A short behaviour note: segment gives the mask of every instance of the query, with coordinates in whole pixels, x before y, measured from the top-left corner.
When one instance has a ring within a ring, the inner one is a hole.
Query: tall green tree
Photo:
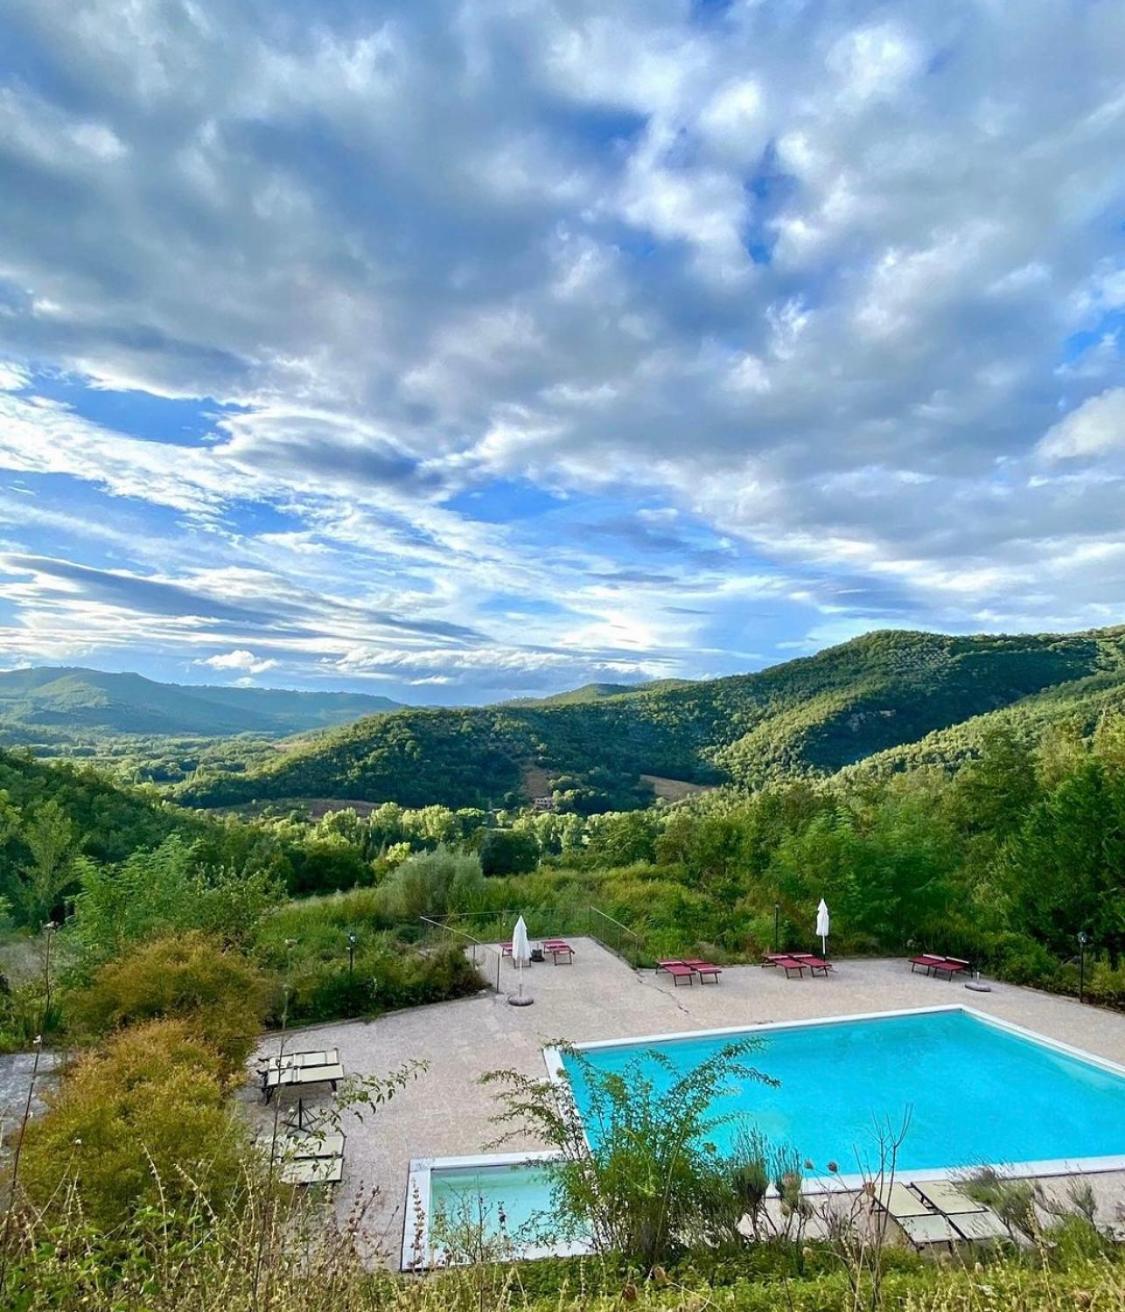
[[[1125,950],[1125,770],[1091,757],[1032,809],[1002,854],[1002,867],[1021,927],[1065,957],[1073,954],[1075,934],[1083,930],[1115,956]]]
[[[80,844],[76,827],[56,800],[50,799],[36,808],[21,835],[31,857],[22,870],[22,877],[15,889],[18,906],[26,922],[31,925],[41,924],[51,915],[72,879]]]

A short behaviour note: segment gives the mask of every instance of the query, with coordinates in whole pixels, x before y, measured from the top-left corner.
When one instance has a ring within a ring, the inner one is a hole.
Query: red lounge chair
[[[554,964],[559,964],[560,956],[565,958],[566,964],[573,964],[574,950],[565,940],[557,939],[544,940],[541,947],[545,953],[550,953]]]
[[[931,968],[934,978],[943,973],[951,982],[955,974],[965,971],[969,966],[969,962],[962,959],[947,958],[933,964]]]
[[[912,973],[915,973],[918,967],[923,967],[924,973],[928,973],[933,969],[934,965],[942,962],[946,959],[938,954],[932,954],[924,953],[910,959]]]
[[[815,974],[820,973],[827,976],[828,972],[834,969],[831,963],[812,954],[794,954],[794,959],[799,960],[809,967],[811,974]]]
[[[717,985],[718,977],[722,972],[721,968],[711,963],[697,959],[687,959],[682,963],[687,966],[699,976],[702,985],[706,976],[710,976]]]
[[[792,972],[796,971],[798,978],[802,977],[805,969],[811,969],[807,961],[791,956],[784,956],[776,959],[774,963],[777,967],[784,969],[787,978],[791,978]]]
[[[501,943],[502,957],[511,957],[513,949],[511,942]]]
[[[764,953],[763,958],[760,964],[764,967],[769,966],[776,966],[779,961],[790,958],[793,954],[780,952]]]
[[[684,979],[689,985],[694,983],[695,971],[684,962],[669,962],[662,967],[673,979],[677,988]]]

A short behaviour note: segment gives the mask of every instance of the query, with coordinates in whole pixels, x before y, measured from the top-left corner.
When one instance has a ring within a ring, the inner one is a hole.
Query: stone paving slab
[[[6,1144],[11,1134],[19,1128],[26,1109],[29,1089],[32,1093],[31,1114],[38,1115],[44,1108],[43,1096],[57,1083],[57,1072],[63,1062],[62,1053],[45,1049],[40,1056],[33,1089],[31,1089],[35,1059],[33,1053],[20,1053],[0,1055],[0,1153],[7,1151]]]
[[[904,960],[843,960],[828,977],[788,979],[778,970],[753,966],[726,967],[719,983],[676,987],[668,975],[635,970],[592,939],[574,938],[574,965],[535,964],[525,972],[525,989],[535,1004],[517,1009],[495,993],[389,1014],[372,1021],[330,1024],[307,1029],[286,1039],[286,1049],[338,1047],[345,1070],[352,1074],[386,1074],[411,1058],[427,1062],[426,1072],[386,1107],[360,1120],[346,1113],[347,1156],[339,1198],[342,1210],[366,1206],[364,1229],[370,1241],[392,1253],[401,1246],[408,1169],[411,1158],[481,1153],[496,1139],[494,1094],[478,1082],[487,1071],[510,1066],[532,1077],[545,1075],[542,1047],[560,1040],[577,1042],[895,1010],[945,1004],[966,1005],[1125,1065],[1125,1016],[1012,985],[993,984],[990,993],[968,992],[960,981],[946,982],[913,972]],[[1108,1213],[1125,1200],[1125,1174],[1106,1180]],[[274,1115],[247,1091],[247,1106],[264,1129]],[[515,992],[516,969],[506,960],[500,978]],[[259,1055],[279,1052],[280,1036],[267,1036]],[[319,1093],[305,1099],[307,1109],[330,1101],[331,1094]],[[543,1147],[529,1139],[509,1144],[509,1151]],[[293,1092],[283,1092],[283,1116],[297,1103]]]

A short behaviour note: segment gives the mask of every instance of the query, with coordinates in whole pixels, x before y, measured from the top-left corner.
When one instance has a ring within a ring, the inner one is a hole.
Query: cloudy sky
[[[895,4],[794,0],[428,0],[4,0],[0,46],[0,666],[73,662],[185,680],[364,689],[413,701],[462,703],[610,679],[727,674],[806,653],[872,628],[921,627],[954,631],[1067,629],[1125,623],[1125,7],[1117,0],[912,0]]]

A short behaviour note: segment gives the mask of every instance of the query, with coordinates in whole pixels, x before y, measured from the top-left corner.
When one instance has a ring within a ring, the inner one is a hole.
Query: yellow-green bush
[[[186,1020],[164,1020],[133,1026],[112,1037],[100,1050],[83,1055],[66,1074],[58,1091],[50,1096],[48,1111],[24,1130],[19,1180],[32,1204],[51,1213],[68,1211],[77,1202],[89,1222],[107,1229],[125,1221],[142,1205],[174,1209],[204,1199],[213,1207],[221,1206],[238,1188],[247,1159],[246,1133],[224,1102],[222,1056],[196,1036]]]
[[[91,1035],[102,1035],[122,1026],[159,1018],[181,1018],[221,1056],[227,1074],[241,1067],[252,1049],[269,1006],[272,988],[265,976],[243,956],[198,933],[157,940],[101,967],[87,986],[73,991],[66,1000],[66,1016],[77,1031]]]

